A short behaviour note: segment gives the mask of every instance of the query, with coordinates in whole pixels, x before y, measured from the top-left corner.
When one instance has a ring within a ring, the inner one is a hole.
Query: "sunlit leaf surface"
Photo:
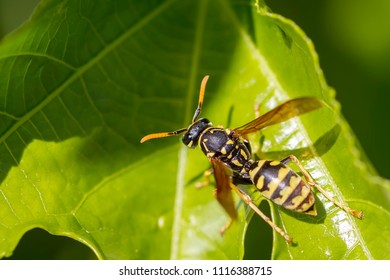
[[[1,174],[0,199],[0,251],[2,256],[10,256],[23,235],[32,228],[43,228],[52,234],[70,237],[88,245],[101,259],[241,259],[244,254],[243,244],[247,222],[251,214],[242,203],[236,202],[241,217],[222,238],[218,231],[229,219],[213,197],[212,187],[198,189],[194,188],[209,164],[199,150],[189,150],[175,137],[139,143],[140,138],[148,133],[173,130],[187,126],[196,107],[199,84],[204,75],[210,74],[202,115],[219,124],[236,127],[254,118],[254,104],[260,104],[260,111],[264,112],[291,98],[303,96],[316,96],[328,104],[323,109],[266,129],[251,139],[257,155],[280,159],[291,153],[299,157],[307,170],[333,196],[354,208],[363,210],[366,216],[362,221],[349,216],[317,194],[318,217],[302,216],[272,207],[272,215],[276,223],[294,237],[295,245],[289,245],[275,234],[272,257],[276,259],[356,259],[389,258],[390,247],[389,210],[390,206],[389,183],[377,177],[362,153],[348,126],[340,115],[333,91],[326,85],[312,44],[297,26],[282,17],[269,13],[261,1],[256,7],[252,1],[203,0],[131,1],[58,1],[43,1],[29,21],[17,31],[3,40],[0,45],[0,152]]]

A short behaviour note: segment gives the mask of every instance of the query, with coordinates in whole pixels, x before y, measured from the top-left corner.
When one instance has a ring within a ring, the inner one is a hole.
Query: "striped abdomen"
[[[287,166],[281,162],[268,160],[260,160],[252,164],[249,171],[249,174],[254,184],[261,193],[267,198],[271,200],[275,203],[282,206],[287,209],[298,212],[303,212],[312,215],[317,215],[314,206],[315,199],[311,191],[311,188],[304,182],[300,176]]]

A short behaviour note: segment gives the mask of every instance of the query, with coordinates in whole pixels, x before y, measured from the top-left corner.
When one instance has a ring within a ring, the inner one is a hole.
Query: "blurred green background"
[[[382,177],[390,178],[390,172],[388,160],[390,153],[390,147],[388,143],[388,135],[390,115],[390,49],[390,0],[374,0],[369,2],[361,0],[319,0],[315,1],[295,0],[268,0],[267,4],[275,12],[295,21],[313,41],[320,59],[320,63],[328,83],[336,90],[338,99],[342,106],[342,112],[352,128],[371,162]],[[75,259],[94,258],[90,250],[81,244],[69,245],[76,243],[65,237],[54,237],[41,230],[32,230],[24,236],[12,258],[21,259]],[[39,1],[35,0],[0,0],[0,39],[23,23],[28,18]],[[247,244],[254,244],[259,238],[259,226],[263,235],[270,235],[272,231],[264,231],[260,220],[254,219],[249,228],[247,239]],[[251,246],[247,245],[246,252],[246,258],[252,259],[261,258],[269,258],[272,243],[270,247],[259,252]]]

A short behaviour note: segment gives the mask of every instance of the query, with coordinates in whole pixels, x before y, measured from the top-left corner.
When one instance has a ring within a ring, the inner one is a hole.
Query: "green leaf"
[[[263,113],[285,100],[300,96],[317,96],[327,104],[323,109],[263,130],[260,143],[258,135],[252,139],[257,154],[279,159],[291,152],[296,155],[319,184],[341,201],[365,212],[366,218],[362,221],[352,218],[317,194],[318,218],[310,218],[271,207],[273,219],[293,237],[297,245],[287,245],[280,236],[274,234],[273,258],[294,259],[388,258],[389,246],[389,182],[379,178],[364,156],[347,124],[341,116],[333,93],[323,78],[313,46],[301,30],[290,21],[268,12],[262,1],[255,7],[251,1],[181,1],[177,0],[157,1],[58,1],[44,1],[25,25],[2,41],[0,45],[0,151],[1,175],[0,198],[0,251],[2,256],[10,256],[24,233],[34,228],[41,228],[55,235],[68,236],[89,246],[101,259],[240,259],[244,256],[243,242],[248,221],[252,214],[242,202],[237,201],[240,218],[222,238],[217,231],[229,220],[214,198],[212,188],[195,189],[195,183],[200,181],[209,164],[200,151],[187,149],[178,138],[167,138],[140,144],[138,139],[149,133],[174,130],[188,125],[196,106],[199,84],[204,75],[210,74],[202,115],[219,124],[236,127],[254,118],[253,106],[259,102]],[[256,201],[260,201],[259,195],[255,193]]]

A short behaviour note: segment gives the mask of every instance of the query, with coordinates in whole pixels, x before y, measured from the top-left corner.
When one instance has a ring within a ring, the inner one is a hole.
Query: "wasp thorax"
[[[199,137],[203,130],[207,128],[212,126],[212,124],[209,120],[205,118],[202,118],[190,125],[187,131],[184,135],[182,139],[183,143],[190,148],[194,148],[198,145],[198,141]]]

